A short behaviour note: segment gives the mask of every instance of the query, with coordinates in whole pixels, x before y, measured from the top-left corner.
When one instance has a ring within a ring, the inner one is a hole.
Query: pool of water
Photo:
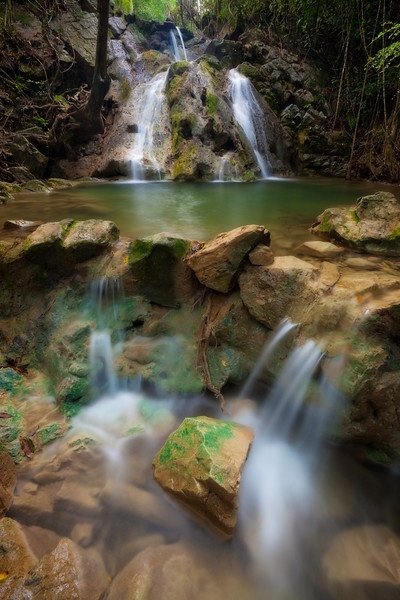
[[[68,218],[82,219],[95,218],[113,220],[119,227],[122,235],[135,238],[165,231],[190,238],[203,240],[241,225],[253,223],[264,225],[271,229],[274,250],[287,249],[308,238],[308,229],[318,215],[326,208],[338,205],[352,204],[360,196],[382,189],[399,193],[399,188],[363,182],[347,182],[336,179],[305,179],[276,179],[249,184],[227,183],[223,184],[213,183],[158,183],[137,184],[117,182],[83,186],[46,194],[40,193],[21,194],[13,201],[0,208],[0,229],[6,219],[18,219],[52,221]]]

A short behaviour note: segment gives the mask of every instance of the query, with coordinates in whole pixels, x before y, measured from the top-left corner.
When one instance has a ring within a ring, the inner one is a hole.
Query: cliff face
[[[351,141],[346,132],[332,127],[332,99],[326,74],[286,47],[281,40],[260,29],[249,29],[236,39],[210,40],[183,30],[188,60],[180,61],[173,54],[170,36],[174,27],[173,23],[136,22],[132,24],[122,17],[109,16],[109,72],[112,82],[104,107],[105,132],[84,146],[61,148],[57,139],[57,124],[86,101],[93,74],[97,25],[96,11],[89,2],[68,0],[61,11],[55,9],[47,14],[34,14],[30,5],[17,4],[11,20],[4,21],[0,34],[4,51],[0,59],[0,113],[2,150],[0,156],[0,180],[8,182],[54,177],[111,176],[132,175],[132,157],[140,156],[145,177],[181,180],[208,180],[223,177],[248,180],[260,176],[256,156],[234,118],[229,71],[234,68],[252,82],[254,96],[262,113],[266,154],[272,174],[314,174],[330,176],[345,176]],[[148,105],[147,91],[164,73],[165,81],[157,93],[163,95],[150,117],[152,142],[138,139]]]

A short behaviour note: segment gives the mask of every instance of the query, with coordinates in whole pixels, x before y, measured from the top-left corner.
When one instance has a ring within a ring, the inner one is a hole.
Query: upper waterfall
[[[164,93],[167,79],[168,71],[166,71],[156,75],[152,80],[144,85],[140,105],[137,112],[138,116],[137,132],[135,136],[134,144],[130,158],[132,178],[136,181],[141,181],[145,180],[144,166],[146,160],[161,179],[160,166],[155,154],[155,142],[156,126],[161,114],[165,97]]]
[[[264,122],[264,114],[257,100],[250,80],[235,69],[229,70],[230,92],[234,117],[247,139],[254,153],[263,179],[267,179],[270,174],[270,165],[266,155],[268,146]]]
[[[177,25],[174,30],[170,29],[170,34],[173,56],[175,62],[182,60],[188,61],[187,53],[186,49],[181,30]]]

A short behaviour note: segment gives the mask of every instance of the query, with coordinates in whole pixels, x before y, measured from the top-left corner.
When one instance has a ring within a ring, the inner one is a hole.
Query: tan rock
[[[20,219],[21,220],[8,220],[4,222],[3,228],[7,230],[21,230],[34,229],[38,227],[42,224],[42,221],[32,221]]]
[[[91,220],[79,221],[73,224],[68,231],[66,236],[63,241],[63,247],[74,260],[78,262],[86,260],[98,254],[118,239],[119,235],[119,230],[113,222],[93,219]]]
[[[38,566],[31,571],[25,583],[25,587],[33,600],[97,600],[104,591],[108,584],[108,577],[100,558],[96,553],[82,550],[69,539],[63,538],[52,552],[43,557]]]
[[[16,484],[16,467],[12,459],[8,454],[1,452],[0,455],[0,517],[4,516],[12,505],[15,486]]]
[[[221,554],[210,552],[206,556],[195,548],[185,543],[175,543],[162,545],[148,548],[136,556],[115,578],[110,589],[108,600],[186,600],[190,599],[203,600],[219,600],[223,597],[233,600],[261,600],[263,596],[249,586],[238,564],[230,564]]]
[[[0,596],[2,600],[10,600],[14,598],[23,598],[23,596],[13,595],[18,593],[22,588],[24,580],[29,571],[36,565],[37,561],[19,524],[13,520],[5,517],[0,520],[0,544],[1,548],[0,557],[0,573],[6,577],[0,584]]]
[[[34,526],[22,527],[23,531],[31,549],[35,556],[40,559],[46,554],[52,552],[60,541],[61,537],[56,533],[54,531],[33,525]]]
[[[347,258],[344,262],[345,265],[349,267],[354,269],[365,270],[377,270],[379,267],[375,261],[371,262],[368,258],[360,257],[355,257],[353,258]]]
[[[242,264],[248,253],[261,243],[269,244],[270,234],[263,226],[255,225],[247,225],[225,233],[221,233],[214,239],[207,243],[199,250],[188,257],[187,261],[201,283],[210,288],[220,292],[229,292],[234,286]]]
[[[161,487],[178,499],[192,512],[198,517],[226,536],[232,535],[236,524],[237,499],[241,475],[253,438],[253,433],[249,428],[233,423],[205,417],[185,418],[177,430],[170,435],[165,444],[153,461],[154,477]]]
[[[264,244],[258,244],[249,254],[249,259],[252,264],[258,266],[264,266],[272,264],[274,260],[274,256],[270,248]]]
[[[322,566],[329,586],[335,593],[335,597],[339,597],[344,600],[369,600],[373,598],[396,598],[400,596],[400,538],[385,526],[377,525],[369,525],[346,530],[338,534],[334,539],[322,559]]]
[[[307,241],[300,245],[297,249],[298,254],[306,255],[319,258],[335,258],[341,255],[344,251],[344,249],[336,245],[329,242],[319,241]]]
[[[241,298],[252,316],[272,330],[283,318],[289,316],[293,321],[302,322],[304,314],[319,294],[316,284],[318,276],[318,269],[311,264],[292,256],[275,257],[274,263],[270,266],[249,267],[240,275],[239,282]]]
[[[327,288],[331,288],[339,281],[340,277],[340,273],[338,268],[335,264],[330,262],[324,261],[321,266],[320,279],[321,284],[327,287]]]

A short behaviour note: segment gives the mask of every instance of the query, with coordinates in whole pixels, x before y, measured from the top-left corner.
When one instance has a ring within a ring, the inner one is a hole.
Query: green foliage
[[[114,5],[115,9],[125,14],[135,14],[143,19],[163,21],[170,13],[174,8],[176,4],[176,0],[115,0]]]
[[[383,42],[383,46],[375,55],[370,58],[369,64],[378,71],[382,72],[391,67],[395,67],[399,72],[400,68],[400,23],[392,24],[394,23],[388,23],[384,30],[380,32],[375,41],[381,40]],[[384,46],[386,42],[388,45]]]

